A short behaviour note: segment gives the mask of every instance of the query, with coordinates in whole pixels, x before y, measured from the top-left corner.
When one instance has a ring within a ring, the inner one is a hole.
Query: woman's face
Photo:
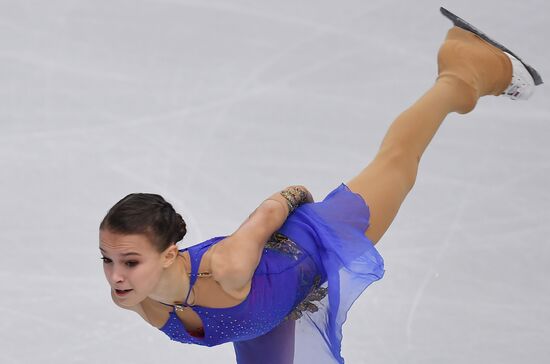
[[[107,280],[112,290],[112,294],[117,303],[128,308],[138,304],[154,292],[164,270],[165,262],[163,255],[156,250],[146,235],[134,234],[127,235],[114,233],[107,230],[100,230],[100,250],[102,255],[104,272]]]

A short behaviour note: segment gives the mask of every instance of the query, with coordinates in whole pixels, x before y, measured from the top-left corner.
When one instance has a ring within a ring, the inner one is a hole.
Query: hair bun
[[[179,213],[176,213],[177,229],[176,237],[175,242],[178,242],[183,239],[187,232],[186,225],[185,221]]]

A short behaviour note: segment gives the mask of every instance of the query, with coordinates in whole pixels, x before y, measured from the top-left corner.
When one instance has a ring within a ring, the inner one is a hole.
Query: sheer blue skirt
[[[382,278],[384,274],[384,266],[383,259],[375,248],[373,244],[364,234],[369,225],[370,213],[367,205],[361,196],[352,192],[345,184],[341,184],[322,201],[301,206],[292,213],[279,231],[291,239],[308,253],[315,262],[321,277],[322,287],[328,287],[328,294],[317,305],[320,309],[315,313],[307,312],[298,320],[285,320],[269,333],[248,341],[234,342],[237,363],[242,364],[260,363],[265,364],[304,364],[308,363],[323,364],[345,363],[341,353],[342,327],[347,317],[347,313],[354,302],[371,283]]]

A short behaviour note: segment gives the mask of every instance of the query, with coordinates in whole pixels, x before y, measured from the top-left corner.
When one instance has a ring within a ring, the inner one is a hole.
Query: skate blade
[[[543,81],[539,73],[532,67],[526,63],[522,61],[520,57],[519,57],[507,48],[501,44],[493,40],[486,35],[481,31],[461,18],[452,13],[441,6],[440,10],[443,15],[452,21],[455,26],[462,28],[473,33],[488,43],[507,53],[508,53],[514,57],[523,64],[529,73],[532,77],[535,85],[539,85],[543,83]]]

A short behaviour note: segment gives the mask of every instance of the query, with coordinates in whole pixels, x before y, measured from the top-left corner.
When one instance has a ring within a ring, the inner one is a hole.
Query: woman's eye
[[[129,261],[124,263],[126,266],[131,268],[134,267],[140,263],[136,261]],[[112,263],[112,260],[106,257],[100,257],[104,264],[108,264]]]

